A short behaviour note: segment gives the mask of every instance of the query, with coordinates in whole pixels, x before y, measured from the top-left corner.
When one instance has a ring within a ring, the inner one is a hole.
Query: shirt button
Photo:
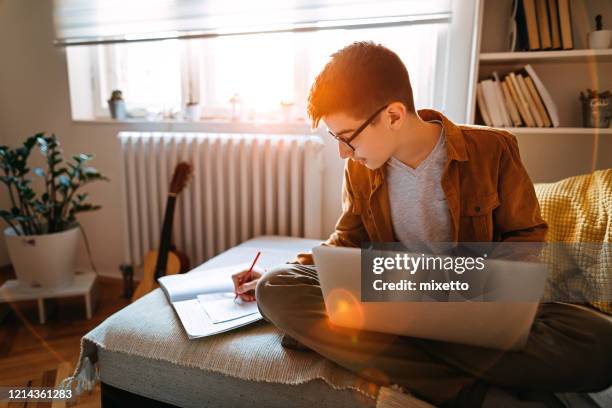
[[[480,212],[481,208],[478,206],[476,206],[475,209],[476,212]]]

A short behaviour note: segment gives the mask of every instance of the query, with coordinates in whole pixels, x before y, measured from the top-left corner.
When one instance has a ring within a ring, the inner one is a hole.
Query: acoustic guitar
[[[186,255],[177,250],[175,246],[171,244],[171,236],[173,221],[174,210],[177,197],[186,187],[192,178],[193,170],[191,164],[184,162],[180,162],[175,168],[168,195],[160,240],[159,250],[150,250],[144,257],[143,278],[134,292],[131,300],[134,301],[148,293],[158,286],[157,279],[163,276],[186,272],[189,268],[189,260]]]

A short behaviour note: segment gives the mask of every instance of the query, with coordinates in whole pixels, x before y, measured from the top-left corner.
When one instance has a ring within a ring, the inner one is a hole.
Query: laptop
[[[486,264],[488,271],[513,272],[502,276],[510,276],[515,285],[529,284],[532,293],[537,293],[530,301],[421,301],[361,302],[361,248],[318,246],[313,248],[313,256],[316,266],[328,316],[331,323],[340,326],[378,332],[505,350],[517,350],[524,347],[543,293],[547,275],[546,265],[537,263],[489,259]]]

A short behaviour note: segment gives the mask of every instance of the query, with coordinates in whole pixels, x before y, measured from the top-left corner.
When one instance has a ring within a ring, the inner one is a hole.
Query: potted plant
[[[11,205],[9,209],[0,209],[0,215],[9,226],[4,232],[10,258],[20,286],[24,289],[42,287],[49,288],[70,285],[74,276],[74,270],[80,225],[76,220],[76,215],[81,212],[99,210],[100,206],[85,202],[89,194],[78,192],[84,185],[94,181],[109,180],[87,164],[94,156],[87,154],[74,155],[71,162],[64,162],[59,142],[54,134],[48,137],[42,132],[28,138],[21,147],[13,149],[6,146],[0,146],[0,164],[2,171],[0,179],[7,187]],[[33,180],[27,164],[31,151],[37,147],[46,162],[46,170],[40,167],[33,169],[33,173],[42,181],[44,191],[38,195],[31,186]]]
[[[110,112],[113,119],[117,119],[121,120],[126,118],[126,110],[125,103],[122,96],[122,92],[119,90],[112,90],[111,98],[107,101],[108,103]]]
[[[598,14],[595,19],[596,21],[596,26],[595,31],[588,33],[588,42],[591,49],[609,49],[612,42],[612,30],[603,30],[602,15]]]
[[[185,106],[185,110],[184,115],[187,120],[194,122],[199,120],[201,115],[201,108],[199,103],[196,98],[195,99],[192,91],[193,87],[191,77],[189,80],[189,95],[188,100]]]
[[[185,118],[189,121],[194,122],[199,120],[201,115],[201,111],[200,104],[196,101],[190,100],[190,101],[186,103],[185,110]]]

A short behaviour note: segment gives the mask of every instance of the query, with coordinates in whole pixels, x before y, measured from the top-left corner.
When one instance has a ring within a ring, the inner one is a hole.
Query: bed
[[[268,407],[311,407],[315,404],[320,407],[384,407],[405,406],[409,403],[422,407],[430,406],[397,388],[381,387],[362,378],[313,352],[288,349],[281,346],[282,332],[264,320],[236,330],[205,338],[189,340],[177,316],[161,290],[157,289],[113,315],[84,336],[81,341],[81,357],[73,377],[66,379],[68,385],[76,382],[77,392],[91,387],[97,380],[101,382],[103,407],[124,406],[141,402],[149,406],[214,407],[233,407],[241,405]],[[212,268],[249,262],[257,251],[276,251],[275,259],[292,260],[295,254],[318,245],[321,241],[289,237],[263,236],[245,242],[209,260],[197,269]],[[261,267],[271,267],[262,263]]]
[[[157,407],[233,407],[243,405],[258,407],[367,407],[390,408],[402,407],[429,408],[430,404],[416,398],[400,387],[384,387],[367,381],[312,352],[287,349],[281,346],[282,333],[272,325],[263,320],[237,330],[202,339],[188,340],[181,324],[161,290],[157,289],[111,316],[81,339],[81,356],[73,376],[66,379],[64,385],[69,386],[75,381],[77,393],[92,387],[97,381],[101,381],[102,407],[144,406]],[[321,241],[287,237],[265,236],[247,241],[207,261],[200,268],[215,268],[249,261],[257,251],[276,251],[275,258],[290,260],[298,252],[310,249]],[[591,398],[581,394],[564,394],[559,396],[568,407],[591,408],[599,407]],[[604,404],[612,399],[612,388],[595,396]]]

